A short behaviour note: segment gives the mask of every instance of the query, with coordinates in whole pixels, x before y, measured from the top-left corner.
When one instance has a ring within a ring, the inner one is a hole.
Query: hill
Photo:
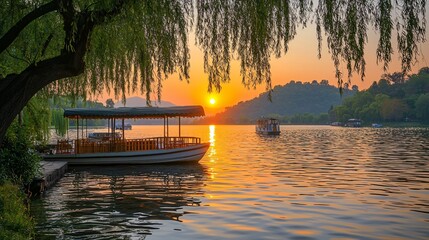
[[[223,112],[211,117],[207,117],[198,121],[198,123],[207,123],[230,124],[254,122],[258,118],[265,116],[272,116],[274,115],[279,117],[292,116],[299,114],[316,114],[327,113],[331,106],[335,106],[340,105],[343,99],[353,95],[358,91],[357,86],[353,86],[351,90],[347,88],[343,90],[342,97],[338,88],[334,86],[329,85],[327,80],[323,80],[319,83],[315,80],[311,83],[305,83],[292,81],[284,86],[277,86],[273,88],[271,103],[268,97],[268,92],[262,93],[257,97],[248,101],[240,102],[236,105],[228,108]]]
[[[133,125],[162,125],[164,120],[160,119],[138,119],[134,120],[130,119],[126,119],[124,123],[129,123]],[[145,98],[137,97],[130,97],[126,99],[126,102],[125,107],[146,107],[146,100]],[[156,102],[158,101],[152,101],[152,106],[155,107],[169,107],[176,106],[176,105],[170,102],[166,101]],[[124,107],[124,105],[121,101],[117,101],[114,106],[117,107]],[[177,120],[171,119],[169,124],[175,124]]]
[[[137,97],[130,97],[126,99],[126,103],[125,106],[128,107],[146,107],[146,100],[145,98]],[[155,107],[171,107],[176,105],[172,103],[167,101],[161,101],[160,103],[156,101],[152,101],[152,106]],[[124,107],[124,105],[121,101],[117,101],[114,106],[117,107]]]
[[[362,91],[352,97],[345,100],[342,105],[336,107],[330,111],[330,115],[337,121],[344,122],[350,118],[358,118],[362,120],[367,124],[376,122],[389,123],[397,123],[404,122],[411,123],[429,124],[429,67],[424,67],[419,70],[417,74],[406,76],[399,72],[391,74],[385,74],[378,82],[374,82],[371,87],[364,91]]]

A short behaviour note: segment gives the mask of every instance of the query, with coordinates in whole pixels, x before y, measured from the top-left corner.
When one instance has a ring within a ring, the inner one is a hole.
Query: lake
[[[31,201],[31,211],[37,222],[37,239],[429,239],[429,129],[421,128],[396,129],[392,128],[339,128],[327,126],[281,126],[281,136],[261,136],[256,134],[253,126],[182,126],[182,136],[198,136],[212,145],[199,164],[171,165],[110,166],[70,167],[64,178],[42,196]],[[151,136],[162,135],[162,126],[133,126],[133,130],[125,132],[126,137]],[[170,134],[176,134],[178,126],[170,126]]]

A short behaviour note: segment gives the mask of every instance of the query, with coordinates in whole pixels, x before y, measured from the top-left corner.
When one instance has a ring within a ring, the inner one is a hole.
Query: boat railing
[[[197,137],[156,137],[152,138],[132,139],[118,139],[103,141],[95,141],[87,139],[80,139],[71,141],[67,139],[67,142],[63,141],[58,141],[57,148],[57,153],[62,154],[67,154],[74,153],[78,154],[89,153],[112,152],[117,152],[140,151],[162,149],[171,149],[184,147],[201,143],[201,139]]]
[[[67,154],[74,153],[74,142],[71,140],[69,140],[61,139],[57,141],[56,150],[56,154]]]

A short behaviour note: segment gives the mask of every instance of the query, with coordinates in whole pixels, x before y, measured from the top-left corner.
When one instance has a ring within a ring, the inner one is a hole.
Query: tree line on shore
[[[408,75],[398,72],[383,74],[380,80],[374,81],[369,89],[361,91],[354,85],[350,88],[346,83],[341,95],[339,89],[329,85],[327,80],[323,80],[319,83],[315,80],[310,83],[304,83],[297,81],[293,81],[283,86],[276,86],[272,95],[272,102],[268,102],[266,92],[256,98],[233,106],[218,114],[194,121],[195,124],[254,124],[259,117],[267,117],[279,119],[282,124],[329,124],[333,122],[345,122],[349,119],[354,118],[361,119],[367,125],[375,122],[380,123],[393,122],[391,123],[406,122],[427,124],[429,120],[429,67],[423,67],[415,74]]]
[[[328,112],[330,121],[344,122],[351,118],[357,118],[362,120],[367,123],[376,122],[416,122],[429,123],[429,66],[419,69],[418,73],[407,76],[398,72],[391,74],[384,74],[378,82],[374,82],[367,90],[359,92],[352,97],[346,98],[340,106],[332,107]]]

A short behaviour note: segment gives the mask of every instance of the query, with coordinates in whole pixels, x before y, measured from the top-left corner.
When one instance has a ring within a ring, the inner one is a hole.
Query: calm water
[[[41,198],[32,201],[32,211],[37,221],[38,238],[43,239],[429,239],[429,129],[352,129],[316,126],[282,126],[282,134],[277,137],[256,136],[253,126],[183,126],[182,135],[195,135],[211,142],[211,147],[199,164],[180,165],[125,166],[103,167],[81,167],[71,168],[64,178],[60,181]],[[159,126],[136,126],[131,132],[127,130],[126,135],[136,137],[142,133],[150,136],[163,134]],[[174,126],[169,132],[176,131]]]

